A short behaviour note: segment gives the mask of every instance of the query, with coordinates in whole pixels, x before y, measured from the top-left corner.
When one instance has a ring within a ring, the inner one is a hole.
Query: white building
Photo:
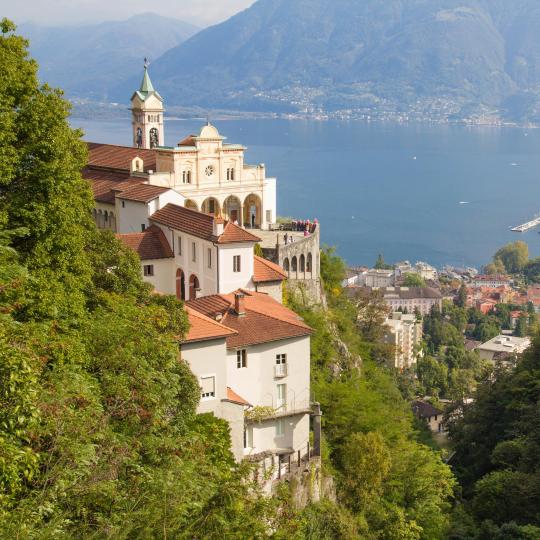
[[[506,360],[512,360],[514,356],[524,352],[531,345],[531,339],[528,337],[521,338],[512,336],[500,335],[477,347],[476,350],[482,359],[495,362],[497,359]]]
[[[377,269],[371,269],[361,274],[360,280],[360,284],[368,287],[377,288],[389,287],[393,285],[395,278],[395,274],[393,270]]]
[[[288,455],[307,457],[309,449],[310,385],[310,335],[312,331],[299,316],[267,295],[255,292],[239,290],[232,294],[207,296],[187,303],[191,329],[181,346],[182,356],[189,364],[201,387],[201,401],[198,412],[211,412],[230,423],[233,449],[237,460],[247,456],[258,461],[275,455],[275,466]],[[274,469],[274,477],[279,473]]]
[[[132,126],[133,148],[93,143],[89,144],[90,159],[88,167],[83,171],[83,176],[92,181],[97,205],[96,211],[102,213],[102,220],[96,215],[98,226],[129,233],[115,228],[116,207],[114,195],[136,184],[146,184],[172,189],[182,197],[180,204],[230,221],[244,227],[268,229],[276,222],[276,178],[267,178],[264,164],[250,165],[245,163],[245,146],[237,144],[227,144],[216,128],[208,123],[197,134],[188,136],[174,146],[164,146],[163,99],[155,92],[146,68],[141,86],[132,96]]]
[[[383,297],[390,309],[394,312],[400,310],[407,310],[408,313],[413,313],[416,309],[423,316],[429,314],[433,306],[438,306],[440,310],[442,307],[442,294],[436,289],[428,287],[387,287],[382,290]]]
[[[226,223],[221,219],[173,204],[167,204],[150,215],[142,211],[138,214],[136,223],[144,219],[141,232],[116,235],[123,243],[138,253],[141,262],[143,278],[159,293],[176,295],[180,300],[192,300],[198,297],[222,293],[228,293],[241,288],[267,293],[280,302],[282,298],[282,284],[287,274],[277,265],[253,254],[254,245],[259,241],[258,237],[230,222]],[[123,209],[119,209],[119,219],[122,223]]]
[[[500,275],[478,275],[472,279],[471,284],[472,287],[482,287],[497,288],[505,286],[510,286],[512,282],[508,276]]]
[[[392,360],[391,367],[401,370],[409,368],[416,363],[418,357],[421,353],[420,348],[422,341],[422,321],[417,319],[414,314],[404,314],[400,312],[396,312],[386,319],[385,324],[387,328],[385,335],[385,342],[394,346],[396,351]]]

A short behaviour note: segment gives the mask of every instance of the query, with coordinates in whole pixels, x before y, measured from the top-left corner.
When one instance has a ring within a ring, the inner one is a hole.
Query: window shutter
[[[201,391],[202,397],[211,397],[215,396],[215,377],[207,377],[201,378]]]

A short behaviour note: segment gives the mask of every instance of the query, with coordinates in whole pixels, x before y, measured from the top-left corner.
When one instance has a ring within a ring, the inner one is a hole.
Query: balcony
[[[283,378],[287,376],[288,374],[288,364],[278,364],[274,366],[274,377],[277,378]]]

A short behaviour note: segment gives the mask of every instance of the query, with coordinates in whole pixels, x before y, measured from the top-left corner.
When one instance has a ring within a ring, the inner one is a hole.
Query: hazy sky
[[[147,0],[0,0],[0,17],[8,17],[18,23],[31,22],[47,25],[58,25],[126,19],[133,15],[140,13],[152,12],[165,16],[181,19],[202,26],[209,25],[223,20],[254,3],[254,0],[155,0],[151,3]]]

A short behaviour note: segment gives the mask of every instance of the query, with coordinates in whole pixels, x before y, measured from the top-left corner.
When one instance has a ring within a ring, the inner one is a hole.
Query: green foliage
[[[321,261],[321,272],[326,276],[325,285],[332,284],[328,310],[324,311],[310,307],[294,306],[315,331],[312,340],[312,386],[315,399],[320,402],[323,410],[323,428],[328,449],[329,467],[335,471],[339,498],[356,517],[359,538],[399,538],[430,539],[443,538],[447,526],[454,481],[448,467],[442,463],[439,455],[419,442],[409,404],[404,401],[392,375],[373,361],[381,351],[378,341],[383,335],[381,324],[388,310],[378,298],[357,298],[351,302],[345,298],[340,286],[340,265],[324,257]],[[350,355],[362,355],[362,371],[358,364],[345,361],[345,349]],[[336,347],[336,333],[342,344]],[[339,520],[343,527],[343,515]]]
[[[391,265],[386,264],[386,263],[382,254],[379,254],[375,263],[374,269],[382,269],[384,270],[387,269],[393,269],[393,266]]]
[[[522,241],[516,241],[516,242],[509,244],[498,250],[494,256],[494,263],[498,268],[500,262],[505,271],[511,274],[520,273],[524,268],[528,261],[529,255],[528,245]]]
[[[456,301],[456,305],[460,308],[465,308],[467,303],[467,288],[464,282],[463,282],[460,287],[458,292],[458,296]]]
[[[538,509],[540,502],[538,488],[540,484],[539,467],[540,449],[538,403],[540,399],[540,342],[537,338],[513,371],[499,372],[495,381],[486,382],[478,388],[475,403],[467,407],[463,418],[451,426],[451,435],[456,447],[455,468],[461,480],[473,516],[479,523],[489,519],[498,527],[515,527],[510,523],[515,522],[520,527],[529,526],[540,527]],[[518,534],[528,534],[522,531]],[[519,538],[528,536],[514,536]]]
[[[262,248],[260,244],[258,243],[256,243],[254,247],[254,255],[261,257],[263,257],[264,256]]]
[[[425,280],[418,274],[414,273],[406,273],[403,285],[407,287],[424,287],[427,285]]]
[[[335,255],[335,248],[325,247],[320,252],[321,277],[326,290],[334,296],[338,296],[341,290],[341,286],[346,274],[346,266],[344,260]]]

